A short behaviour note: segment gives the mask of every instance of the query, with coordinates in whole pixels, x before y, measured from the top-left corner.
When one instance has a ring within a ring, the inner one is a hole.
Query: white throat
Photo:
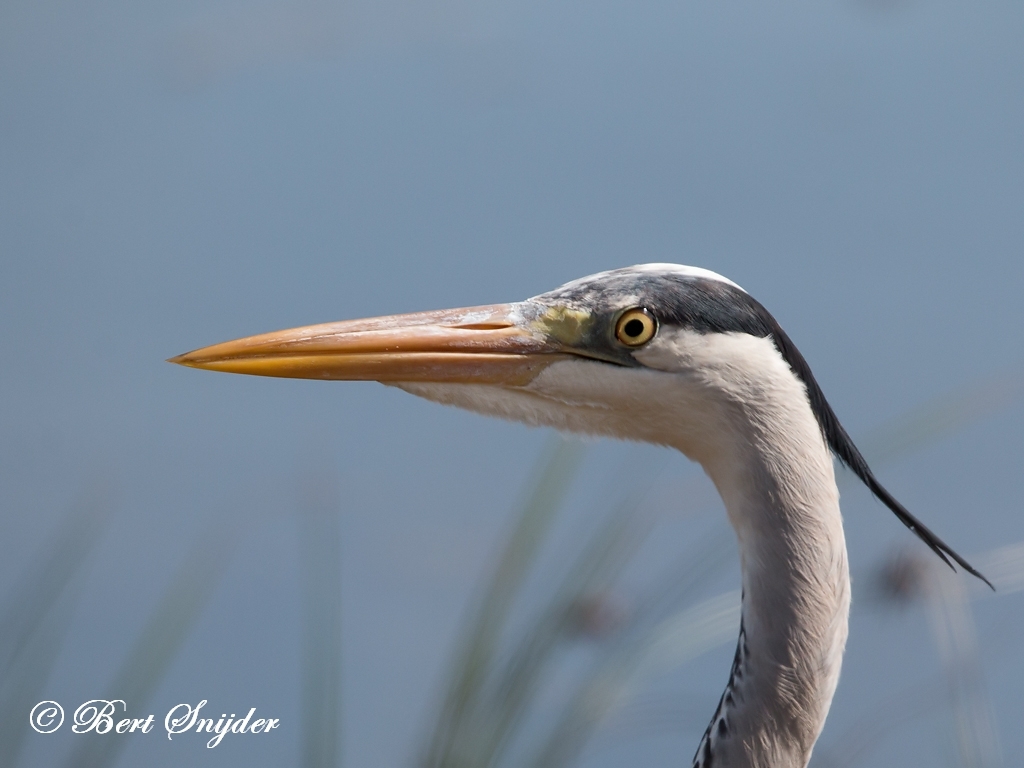
[[[524,422],[552,426],[565,431],[605,435],[672,446],[701,464],[720,492],[739,543],[743,583],[743,625],[732,676],[693,764],[731,768],[804,768],[825,720],[837,683],[847,632],[850,590],[846,550],[831,456],[807,399],[806,390],[769,339],[730,333],[701,334],[680,330],[664,333],[636,356],[643,368],[624,368],[582,359],[553,363],[525,388],[427,384],[401,385],[403,389],[429,399]]]

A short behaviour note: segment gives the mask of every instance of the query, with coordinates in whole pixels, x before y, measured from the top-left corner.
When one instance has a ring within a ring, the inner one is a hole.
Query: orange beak
[[[507,304],[417,313],[313,325],[243,338],[210,346],[171,358],[169,362],[196,368],[264,376],[336,380],[369,380],[383,382],[446,382],[522,386],[533,380],[548,364],[567,357],[560,345],[522,315],[522,304]]]

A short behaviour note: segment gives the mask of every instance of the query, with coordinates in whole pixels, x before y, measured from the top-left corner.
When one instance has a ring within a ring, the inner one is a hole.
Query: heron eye
[[[653,338],[657,330],[657,324],[652,314],[644,308],[636,308],[625,311],[618,320],[615,327],[615,335],[617,340],[626,346],[635,347],[645,344]]]

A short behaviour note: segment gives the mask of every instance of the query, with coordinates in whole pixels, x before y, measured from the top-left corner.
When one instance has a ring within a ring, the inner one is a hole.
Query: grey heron
[[[984,581],[984,577],[904,508],[879,482],[841,425],[799,351],[769,312],[737,284],[709,270],[672,264],[647,264],[595,274],[522,302],[313,325],[229,341],[175,357],[171,361],[196,368],[279,377],[379,381],[435,401],[509,419],[571,432],[611,436],[673,447],[700,464],[720,493],[739,544],[743,595],[739,641],[726,688],[695,755],[694,766],[792,768],[805,767],[822,728],[837,685],[848,628],[850,581],[832,454],[851,469],[896,516],[952,568],[952,561]]]

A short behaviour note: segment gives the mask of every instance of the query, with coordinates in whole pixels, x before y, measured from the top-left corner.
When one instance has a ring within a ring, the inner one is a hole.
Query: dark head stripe
[[[620,306],[624,297],[652,311],[661,323],[704,333],[744,333],[761,338],[770,337],[774,345],[806,389],[809,403],[829,447],[895,515],[945,562],[951,565],[949,558],[992,587],[990,582],[918,520],[878,482],[865,460],[839,421],[815,379],[805,359],[772,315],[754,298],[731,282],[704,276],[695,276],[682,271],[627,268],[576,281],[537,299],[552,300],[590,310]]]
[[[749,294],[726,283],[708,280],[692,280],[694,288],[691,298],[696,299],[688,312],[679,318],[690,322],[681,323],[699,332],[714,331],[738,331],[761,337],[770,336],[776,348],[806,388],[810,405],[828,445],[839,459],[858,476],[877,498],[883,502],[898,518],[947,564],[951,565],[949,558],[991,587],[991,583],[933,532],[915,517],[879,483],[862,455],[836,416],[805,359],[792,341],[771,314]],[[689,314],[698,315],[690,319]]]

